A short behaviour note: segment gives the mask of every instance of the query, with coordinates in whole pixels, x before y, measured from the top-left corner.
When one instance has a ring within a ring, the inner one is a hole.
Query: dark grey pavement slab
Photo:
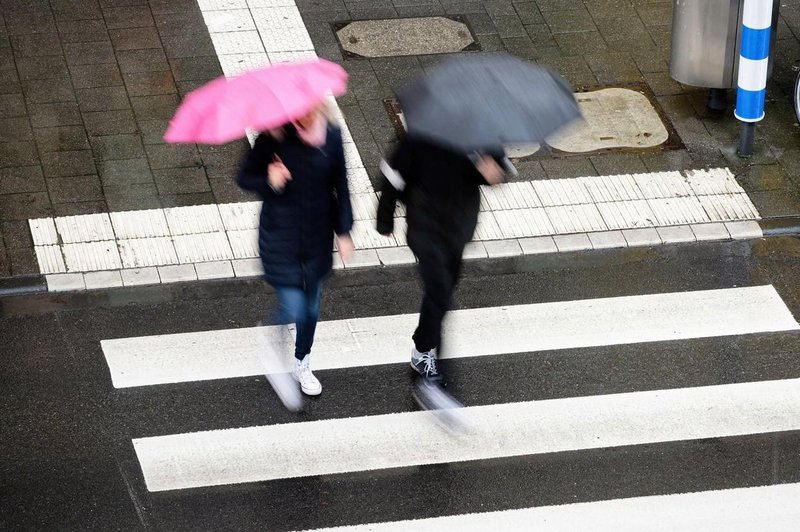
[[[651,495],[800,481],[797,457],[800,450],[800,434],[793,432],[645,445],[237,485],[154,494],[147,493],[130,440],[135,437],[189,431],[411,411],[414,407],[408,394],[410,379],[406,364],[318,372],[327,390],[301,414],[290,414],[280,406],[261,377],[116,390],[112,386],[99,341],[111,338],[253,326],[274,302],[272,293],[259,281],[226,281],[68,294],[0,298],[0,377],[4,384],[0,415],[4,437],[0,442],[1,522],[6,529],[101,529],[105,530],[252,529],[284,530]],[[461,359],[449,363],[451,391],[470,405],[800,377],[796,332],[764,334]],[[667,246],[619,251],[468,263],[454,306],[461,308],[773,284],[795,317],[800,317],[800,291],[796,282],[798,239],[784,238],[746,242]],[[323,320],[414,312],[420,291],[411,267],[335,272],[323,299]],[[431,506],[431,497],[447,503]]]

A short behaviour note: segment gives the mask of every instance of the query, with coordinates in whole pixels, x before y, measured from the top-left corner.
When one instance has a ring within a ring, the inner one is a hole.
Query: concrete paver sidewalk
[[[335,36],[335,23],[354,19],[412,17],[454,14],[464,17],[482,51],[504,50],[555,68],[577,87],[646,83],[686,147],[678,150],[593,154],[560,158],[532,157],[518,163],[522,181],[721,167],[729,167],[763,218],[800,214],[800,147],[789,96],[794,80],[793,62],[800,57],[800,1],[782,1],[774,78],[769,84],[766,117],[757,130],[755,157],[745,161],[734,155],[738,128],[731,109],[721,117],[709,114],[705,108],[705,91],[683,86],[668,77],[672,1],[653,0],[539,0],[535,2],[419,0],[372,1],[312,0],[284,1],[272,0],[4,0],[0,10],[0,277],[39,273],[27,219],[253,200],[238,190],[231,179],[245,141],[223,146],[167,146],[160,138],[182,95],[205,81],[261,59],[278,60],[305,53],[281,47],[221,54],[213,33],[240,31],[239,38],[263,28],[266,18],[253,17],[254,30],[237,19],[204,20],[203,11],[249,9],[266,17],[270,10],[295,5],[315,52],[340,63],[350,72],[350,91],[339,102],[364,167],[375,182],[380,158],[397,135],[382,100],[392,96],[392,88],[414,76],[442,56],[419,56],[345,59]]]

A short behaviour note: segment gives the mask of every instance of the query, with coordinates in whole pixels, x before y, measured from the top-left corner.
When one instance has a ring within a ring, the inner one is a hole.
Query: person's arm
[[[502,182],[506,175],[517,175],[518,173],[516,169],[506,155],[502,152],[493,152],[485,154],[471,154],[469,157],[473,163],[476,171],[474,175],[479,184],[483,184],[493,186]]]
[[[408,184],[408,179],[412,178],[412,150],[411,143],[404,137],[397,149],[387,160],[382,160],[380,166],[383,176],[380,198],[377,211],[377,221],[376,228],[377,232],[383,235],[388,235],[393,232],[394,224],[394,214],[397,200],[401,198]]]
[[[336,204],[336,213],[335,230],[337,237],[337,246],[340,255],[343,261],[348,260],[352,254],[354,247],[350,234],[353,223],[353,219],[346,165],[341,137],[339,133],[336,139],[336,149],[337,155],[336,159],[334,187]]]
[[[244,189],[256,192],[262,196],[267,195],[270,191],[268,180],[268,170],[269,166],[274,160],[276,153],[276,141],[270,134],[261,134],[257,137],[253,146],[245,155],[236,179],[239,186]]]

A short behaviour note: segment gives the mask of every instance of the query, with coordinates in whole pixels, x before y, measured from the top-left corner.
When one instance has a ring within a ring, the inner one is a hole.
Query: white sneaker
[[[300,386],[303,393],[313,396],[320,395],[322,390],[321,384],[318,379],[314,376],[310,368],[310,355],[306,355],[302,361],[296,359],[295,368],[293,375],[294,379],[300,383]]]

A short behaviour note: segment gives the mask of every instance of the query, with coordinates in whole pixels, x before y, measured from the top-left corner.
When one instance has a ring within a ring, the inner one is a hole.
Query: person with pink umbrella
[[[302,406],[301,392],[312,396],[321,394],[322,386],[311,370],[311,351],[319,315],[323,282],[332,270],[334,234],[341,259],[347,262],[354,248],[350,233],[353,221],[341,131],[329,118],[324,102],[328,95],[338,96],[345,92],[347,73],[339,66],[323,59],[310,62],[287,64],[251,71],[231,79],[219,78],[190,93],[181,104],[165,135],[167,142],[194,142],[219,144],[243,137],[247,128],[260,132],[244,159],[237,176],[238,186],[257,194],[263,202],[260,217],[258,243],[265,278],[275,289],[278,299],[278,320],[283,339],[263,347],[259,354],[272,387],[287,408],[298,411]],[[284,353],[279,352],[291,336],[288,324],[295,324],[294,365],[287,368]]]

